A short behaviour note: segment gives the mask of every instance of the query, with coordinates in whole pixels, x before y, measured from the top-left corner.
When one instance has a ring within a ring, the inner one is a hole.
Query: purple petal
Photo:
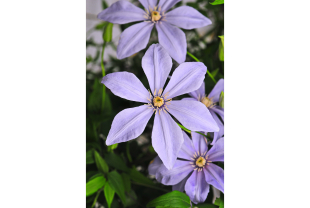
[[[158,92],[160,88],[163,88],[169,74],[171,70],[172,64],[172,60],[168,53],[167,52],[161,45],[157,44],[152,44],[146,52],[142,59],[142,67],[148,79],[148,80],[152,93],[156,88],[157,92]]]
[[[193,168],[189,162],[190,161],[185,161],[177,160],[175,163],[175,164],[171,170],[169,170],[163,165],[159,168],[156,174],[156,179],[161,183],[165,185],[175,185],[182,181],[192,170],[193,172]]]
[[[167,11],[171,8],[177,3],[182,0],[160,0],[158,6],[158,7],[162,9],[160,10],[165,12]]]
[[[108,88],[116,95],[125,99],[140,102],[146,103],[150,102],[146,99],[150,97],[149,93],[140,81],[133,73],[125,72],[115,72],[107,75],[103,77],[101,83],[102,83]]]
[[[201,102],[195,101],[183,100],[180,100],[176,101],[171,101],[169,106],[168,104],[169,113],[170,113],[184,126],[192,131],[214,132],[219,131],[219,129],[217,125],[209,111]]]
[[[189,93],[189,95],[199,101],[201,101],[199,100],[203,97],[205,97],[205,83],[204,80],[200,87],[196,90],[192,92]]]
[[[205,167],[203,170],[205,177],[206,182],[211,185],[218,189],[224,193],[224,170],[220,167],[211,163]]]
[[[118,113],[115,117],[112,123],[111,128],[107,137],[106,144],[106,145],[110,145],[114,144],[128,141],[136,138],[143,133],[144,130],[147,124],[153,113],[153,109],[149,109],[147,105],[142,105],[142,106],[131,108],[126,109]]]
[[[219,106],[214,106],[210,109],[212,110],[219,115],[222,119],[224,122],[224,109]]]
[[[161,114],[157,113],[155,116],[154,124],[152,132],[152,144],[155,150],[160,158],[168,169],[172,168],[177,158],[177,155],[180,150],[184,140],[183,138],[182,131],[180,128],[168,113],[164,113],[163,110]]]
[[[195,147],[195,150],[200,152],[201,155],[203,153],[209,150],[208,149],[207,141],[203,135],[202,137],[202,135],[195,132],[191,132],[192,136],[193,143]]]
[[[172,186],[172,190],[174,191],[175,190],[182,192],[185,190],[185,185],[188,179],[191,175],[192,174],[188,174],[184,179],[177,184]]]
[[[206,182],[205,177],[205,176],[202,171],[198,172],[199,171],[194,171],[187,181],[185,185],[185,190],[186,194],[190,197],[191,201],[196,204],[201,203],[205,201],[209,192],[210,187],[208,183]]]
[[[210,112],[213,117],[219,128],[219,131],[218,132],[214,132],[214,137],[212,143],[212,145],[220,138],[224,135],[224,126],[222,122],[218,117],[212,110],[211,108],[210,111]]]
[[[141,4],[142,4],[145,9],[153,8],[152,9],[157,5],[157,0],[139,0]]]
[[[158,38],[159,42],[167,51],[171,57],[179,63],[179,64],[184,62],[186,57],[186,50],[187,48],[186,37],[183,31],[180,29],[166,22],[160,21],[157,25],[156,23],[156,28],[158,32]]]
[[[195,150],[195,146],[194,148],[193,142],[183,130],[182,132],[184,140],[184,142],[182,146],[181,145],[181,149],[178,154],[178,158],[181,158],[191,160],[191,157],[192,159],[193,155],[196,151]]]
[[[208,156],[208,160],[214,162],[214,161],[217,162],[224,162],[224,137],[223,137],[219,139],[218,138],[218,142],[217,140],[208,152],[207,154]]]
[[[146,12],[131,3],[127,1],[122,1],[122,0],[114,3],[109,7],[98,14],[97,18],[102,20],[116,24],[123,24],[138,21],[142,21],[146,19],[144,16]]]
[[[148,169],[149,174],[152,175],[156,175],[156,173],[159,167],[163,164],[159,157],[157,156],[149,166]]]
[[[181,6],[175,9],[174,9],[166,14],[165,18],[168,22],[181,28],[190,30],[191,29],[203,27],[212,24],[211,20],[206,17],[193,8],[188,6]]]
[[[198,89],[201,85],[204,79],[207,69],[205,65],[203,63],[199,62],[188,62],[180,64],[173,73],[171,78],[166,88],[165,89],[163,94],[169,93],[167,98],[172,98],[177,96],[180,95],[191,92]]]
[[[141,23],[135,24],[124,30],[120,37],[119,43],[117,49],[117,57],[118,59],[122,59],[130,56],[138,52],[146,47],[149,40],[152,29],[154,24],[150,22],[143,22]]]
[[[208,96],[210,99],[211,97],[213,102],[218,102],[219,100],[220,94],[223,90],[224,92],[224,79],[220,79],[216,84]]]

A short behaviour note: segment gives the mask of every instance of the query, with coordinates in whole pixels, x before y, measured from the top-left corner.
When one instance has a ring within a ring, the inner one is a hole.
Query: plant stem
[[[91,208],[93,208],[94,207],[96,203],[98,198],[101,191],[101,188],[97,193],[96,197],[95,198]]]
[[[195,60],[195,61],[200,62],[196,57],[187,51],[187,54]],[[207,73],[214,82],[215,84],[216,82],[216,81],[211,73],[207,70]]]
[[[103,77],[105,76],[105,70],[103,61],[105,46],[106,46],[106,42],[104,42],[102,47],[101,60],[102,78]],[[105,85],[103,85],[102,100],[102,109],[101,107],[102,113],[104,108],[105,102],[105,93],[106,95],[105,90]]]

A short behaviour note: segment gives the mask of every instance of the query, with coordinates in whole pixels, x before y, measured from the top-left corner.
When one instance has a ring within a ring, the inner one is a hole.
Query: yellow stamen
[[[158,96],[154,98],[153,101],[153,105],[157,107],[161,107],[164,103],[164,99]]]
[[[151,17],[153,22],[160,20],[161,16],[159,12],[155,11],[152,11],[151,13]]]
[[[213,104],[212,100],[207,97],[203,97],[205,98],[202,98],[201,102],[207,107],[209,107],[213,105]]]
[[[196,165],[199,167],[203,167],[206,163],[206,160],[202,157],[200,156],[196,161]]]

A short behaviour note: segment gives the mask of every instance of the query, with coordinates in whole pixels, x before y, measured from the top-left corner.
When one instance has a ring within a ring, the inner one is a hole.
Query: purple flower
[[[211,185],[218,189],[224,193],[224,170],[211,162],[224,162],[224,137],[218,139],[208,152],[208,147],[204,137],[197,133],[192,132],[192,140],[183,132],[184,143],[178,155],[178,158],[173,168],[169,170],[165,167],[159,157],[156,157],[153,162],[149,166],[149,174],[154,175],[159,182],[165,185],[173,185],[173,190],[177,190],[182,192],[185,190],[186,193],[195,204],[204,202],[206,199]]]
[[[224,91],[224,79],[220,79],[216,84],[208,96],[205,93],[205,83],[203,82],[199,89],[188,94],[193,98],[185,98],[182,100],[197,100],[203,103],[209,110],[217,124],[220,130],[218,132],[214,132],[214,136],[213,143],[224,135],[224,126],[223,122],[224,120],[224,109],[219,106],[218,104],[221,92]],[[221,117],[222,121],[218,118]]]
[[[200,102],[189,100],[180,100],[172,101],[172,98],[193,91],[199,87],[203,81],[207,68],[203,63],[195,62],[189,62],[180,64],[175,70],[169,82],[163,91],[163,88],[172,66],[172,61],[166,50],[162,48],[159,44],[153,44],[147,51],[142,60],[142,66],[148,80],[152,93],[147,90],[134,74],[126,72],[117,72],[106,75],[101,82],[116,95],[126,99],[144,103],[147,103],[138,107],[126,109],[117,114],[114,119],[105,144],[110,145],[131,140],[139,136],[144,130],[153,113],[155,112],[155,117],[152,135],[152,144],[155,150],[166,166],[171,169],[176,161],[177,155],[183,143],[182,131],[170,115],[171,114],[183,125],[187,128],[193,131],[218,131],[219,129],[208,109]]]
[[[139,0],[144,7],[145,11],[137,7],[130,2],[122,0],[114,3],[108,8],[99,13],[97,17],[102,20],[118,24],[123,24],[131,22],[144,21],[129,27],[121,35],[117,49],[117,58],[122,59],[130,56],[138,52],[147,46],[153,26],[155,25],[158,32],[159,43],[168,51],[169,55],[179,63],[185,62],[187,46],[186,39],[184,32],[180,29],[178,27],[185,29],[192,29],[202,27],[211,24],[211,21],[196,10],[188,6],[182,6],[168,12],[167,11],[181,0],[160,0],[157,5],[157,0]]]

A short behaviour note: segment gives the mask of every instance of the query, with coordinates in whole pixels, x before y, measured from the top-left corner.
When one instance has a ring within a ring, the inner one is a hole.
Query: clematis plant
[[[222,108],[218,105],[220,97],[220,95],[223,90],[224,93],[224,79],[220,79],[208,95],[205,94],[205,83],[203,82],[199,89],[188,94],[193,98],[184,98],[184,100],[195,100],[199,101],[205,105],[209,110],[220,129],[219,132],[215,132],[212,144],[218,139],[222,137],[224,134],[224,122],[223,124],[224,118],[224,109]],[[221,117],[222,121],[218,118]]]
[[[143,21],[143,22],[133,25],[126,29],[121,35],[117,49],[117,58],[122,59],[130,56],[138,52],[146,47],[149,40],[152,29],[155,25],[158,32],[158,39],[160,44],[168,51],[169,55],[179,63],[185,62],[187,46],[186,39],[184,32],[180,29],[178,27],[185,29],[192,29],[202,27],[211,24],[211,20],[207,18],[193,8],[188,6],[182,6],[168,12],[174,5],[181,0],[159,0],[159,4],[156,0],[139,0],[142,5],[144,6],[145,10],[141,9],[127,1],[122,0],[114,3],[108,8],[99,13],[97,17],[102,20],[117,24],[122,24],[139,21]]]
[[[189,62],[180,64],[173,73],[170,80],[165,89],[163,88],[172,66],[172,62],[171,58],[164,48],[158,44],[153,44],[147,51],[142,60],[142,67],[147,77],[150,86],[151,92],[147,90],[134,74],[126,72],[117,72],[106,75],[101,82],[116,95],[129,100],[145,103],[144,105],[137,107],[126,109],[117,114],[112,123],[111,128],[107,137],[106,144],[110,145],[131,140],[139,136],[144,130],[153,113],[155,112],[155,118],[152,133],[152,145],[167,168],[171,169],[176,161],[177,155],[183,143],[183,139],[182,130],[172,118],[170,114],[174,116],[182,125],[193,131],[204,131],[215,132],[220,130],[209,111],[202,103],[195,100],[171,100],[175,97],[198,89],[204,79],[207,68],[203,63],[197,62]]]
[[[148,169],[150,175],[155,175],[157,181],[165,185],[173,185],[172,189],[183,192],[185,190],[186,193],[195,204],[204,202],[206,199],[211,185],[218,189],[224,193],[224,170],[211,162],[224,162],[224,137],[217,140],[212,147],[208,150],[207,142],[203,136],[192,131],[192,141],[182,130],[184,142],[178,155],[178,158],[173,168],[169,170],[164,166],[160,158],[156,157],[150,165]]]

